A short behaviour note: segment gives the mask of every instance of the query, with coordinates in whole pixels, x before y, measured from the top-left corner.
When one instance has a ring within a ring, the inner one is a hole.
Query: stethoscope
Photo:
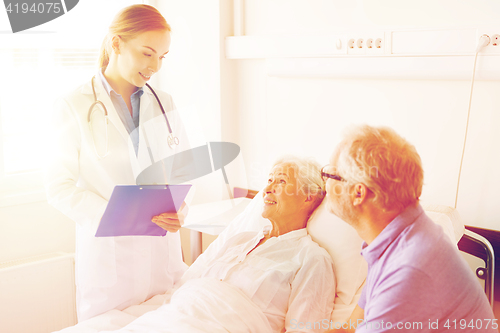
[[[98,100],[96,94],[94,83],[95,76],[91,78],[91,83],[94,97],[94,101],[91,105],[88,112],[88,122],[90,129],[93,142],[94,150],[96,154],[99,158],[104,158],[109,154],[108,145],[109,142],[108,137],[108,113],[104,103]],[[104,114],[105,130],[105,154],[101,156],[97,150],[93,133],[91,118],[94,111],[94,107],[99,104],[102,108]],[[165,119],[169,132],[167,142],[170,148],[174,148],[174,145],[179,145],[179,141],[178,137],[174,136],[170,124],[163,107],[157,95],[151,86],[146,83],[146,86],[150,89],[157,101],[161,109],[163,115]]]

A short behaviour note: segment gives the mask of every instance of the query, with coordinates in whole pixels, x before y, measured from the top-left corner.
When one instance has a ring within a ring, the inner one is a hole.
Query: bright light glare
[[[21,34],[9,35],[0,47],[0,72],[2,76],[0,83],[0,162],[6,176],[41,169],[50,149],[48,145],[48,128],[55,100],[89,80],[97,71],[98,49],[115,14],[122,8],[134,3],[140,3],[144,1],[116,0],[81,0],[76,7],[61,17]],[[11,30],[3,23],[0,28],[4,30]],[[51,32],[49,33],[29,33],[31,32]]]
[[[39,50],[28,49],[24,50],[1,50],[0,63],[10,63],[10,66],[5,66],[2,71],[8,79],[0,81],[0,119],[3,144],[3,160],[5,174],[10,174],[35,170],[42,167],[49,148],[47,140],[49,136],[48,129],[55,100],[67,91],[74,89],[94,74],[96,69],[97,50],[76,50],[68,52],[51,49]]]

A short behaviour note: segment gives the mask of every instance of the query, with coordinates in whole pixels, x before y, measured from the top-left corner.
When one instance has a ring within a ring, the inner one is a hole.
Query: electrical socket
[[[355,44],[355,40],[353,39],[349,39],[348,44],[347,42],[348,53],[352,52],[353,48],[354,50]]]
[[[366,42],[366,45],[367,49],[373,49],[374,47],[374,42],[373,38],[368,38]]]
[[[374,40],[374,44],[373,51],[371,51],[371,53],[376,54],[384,54],[384,39],[380,37]]]
[[[477,29],[475,44],[474,48],[475,48],[479,39],[483,35],[488,35],[490,38],[490,43],[485,46],[479,50],[479,54],[487,54],[500,55],[500,27],[491,27],[491,29]]]
[[[365,43],[364,39],[360,38],[359,37],[356,41],[355,47],[359,49],[361,49],[365,48]]]

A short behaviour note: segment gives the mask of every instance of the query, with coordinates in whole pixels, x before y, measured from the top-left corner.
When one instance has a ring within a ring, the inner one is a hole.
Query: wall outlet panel
[[[344,32],[340,34],[302,35],[248,36],[234,36],[226,37],[226,58],[231,59],[282,58],[327,57],[363,56],[367,57],[378,56],[424,57],[443,56],[469,56],[475,54],[476,46],[480,36],[486,34],[491,38],[495,35],[498,43],[490,43],[479,51],[479,55],[500,55],[500,25],[464,28],[400,30]]]

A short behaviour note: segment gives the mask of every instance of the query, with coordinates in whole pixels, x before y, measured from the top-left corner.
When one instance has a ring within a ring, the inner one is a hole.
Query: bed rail
[[[485,281],[485,292],[493,310],[494,307],[494,292],[495,270],[495,256],[494,249],[490,242],[484,237],[466,228],[464,234],[459,246],[460,250],[482,259],[485,263],[485,267],[480,267],[476,269],[476,276]],[[467,241],[471,242],[480,246],[484,250],[484,254],[478,254],[476,250],[473,247],[467,246]]]

